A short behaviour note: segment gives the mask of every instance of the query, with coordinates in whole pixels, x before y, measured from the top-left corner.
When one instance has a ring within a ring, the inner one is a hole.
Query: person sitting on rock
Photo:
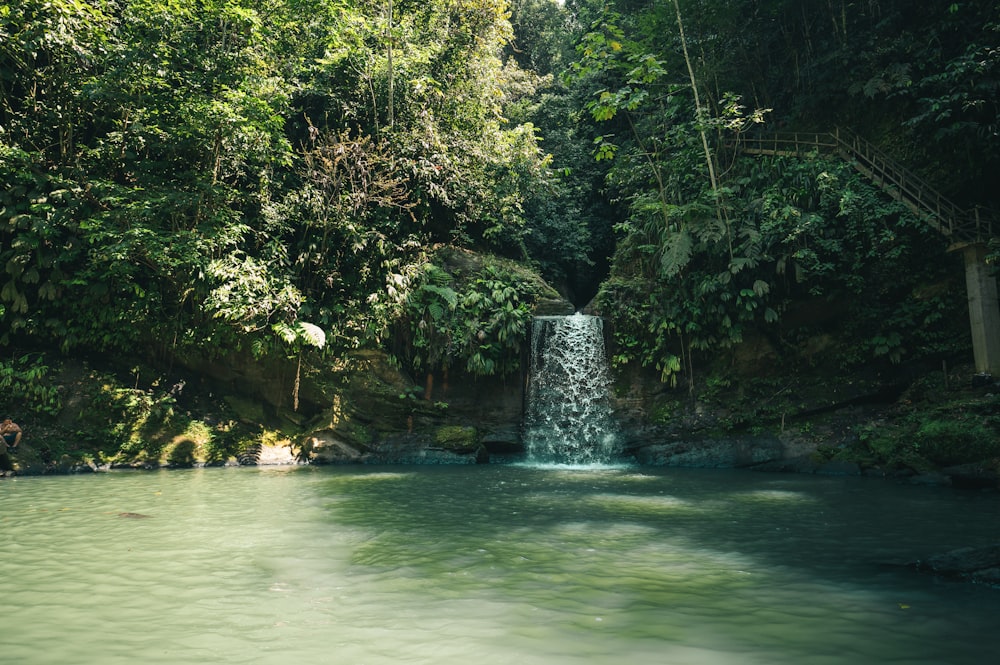
[[[0,423],[0,434],[10,450],[16,450],[22,437],[22,428],[12,421],[10,417],[5,416]]]

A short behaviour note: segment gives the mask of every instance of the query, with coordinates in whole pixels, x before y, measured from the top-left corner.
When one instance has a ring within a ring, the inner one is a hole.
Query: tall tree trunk
[[[300,349],[298,356],[296,372],[293,387],[293,391],[292,395],[293,399],[293,411],[298,412],[301,371],[301,366],[302,352]]]
[[[681,13],[678,0],[674,0],[674,4],[684,59],[688,71],[696,109],[696,121],[701,139],[712,191],[715,199],[715,206],[717,218],[725,224],[730,260],[733,260],[733,251],[732,236],[728,217],[723,214],[722,203],[720,199],[717,179],[714,162],[709,145],[704,123],[707,112],[702,106],[696,78],[687,46]]]
[[[387,56],[388,78],[388,125],[391,130],[394,124],[394,82],[393,59],[393,36],[392,32],[393,24],[393,0],[388,0],[388,37]]]
[[[681,13],[678,0],[674,0],[674,4],[684,58],[687,68],[694,97],[696,112],[696,118],[699,125],[699,129],[713,193],[718,193],[718,188],[715,168],[707,138],[707,133],[703,125],[704,110],[701,104],[697,83],[687,47]]]

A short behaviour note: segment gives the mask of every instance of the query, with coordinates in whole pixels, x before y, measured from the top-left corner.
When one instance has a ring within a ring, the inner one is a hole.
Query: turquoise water
[[[222,469],[10,479],[0,482],[0,570],[4,613],[0,626],[0,662],[22,664],[157,663],[540,664],[801,665],[884,663],[955,665],[990,662],[1000,647],[1000,591],[927,577],[883,564],[1000,540],[998,495],[899,485],[887,481],[691,470],[609,468],[595,470],[482,466],[430,468],[399,467]]]

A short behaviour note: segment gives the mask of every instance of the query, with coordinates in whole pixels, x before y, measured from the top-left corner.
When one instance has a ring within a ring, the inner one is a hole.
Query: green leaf
[[[272,329],[276,335],[289,345],[294,344],[297,338],[296,330],[291,326],[283,322],[273,324]]]
[[[662,273],[667,277],[673,277],[680,273],[690,261],[693,249],[693,244],[691,236],[684,228],[668,236],[666,240],[660,264]]]
[[[311,323],[298,321],[295,327],[296,338],[313,347],[321,349],[325,346],[326,340],[326,334],[320,327]]]
[[[769,283],[759,279],[754,282],[752,289],[755,294],[762,297],[770,292],[770,287]]]

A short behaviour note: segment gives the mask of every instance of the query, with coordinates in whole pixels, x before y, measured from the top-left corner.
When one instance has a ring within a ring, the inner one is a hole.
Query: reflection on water
[[[0,660],[14,664],[165,663],[537,664],[616,663],[695,665],[890,663],[959,665],[986,662],[1000,647],[1000,591],[924,577],[885,563],[916,559],[954,547],[992,543],[1000,504],[996,495],[894,485],[884,481],[659,469],[607,468],[595,470],[489,466],[452,468],[220,469],[8,480],[0,483],[0,573],[3,579],[4,617],[0,624]],[[122,512],[149,515],[145,520],[122,517]]]

